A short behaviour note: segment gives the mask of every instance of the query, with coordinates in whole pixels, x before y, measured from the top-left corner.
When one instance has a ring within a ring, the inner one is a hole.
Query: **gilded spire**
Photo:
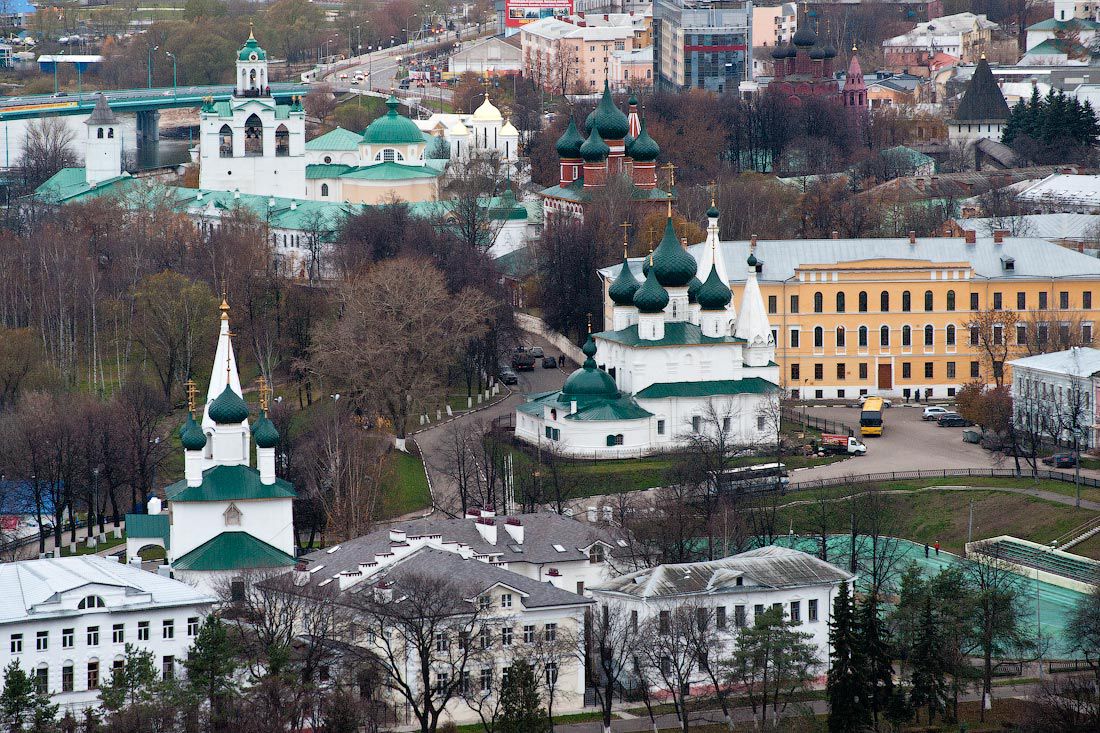
[[[249,36],[248,40],[255,41],[254,30],[254,26],[253,21],[249,20]]]

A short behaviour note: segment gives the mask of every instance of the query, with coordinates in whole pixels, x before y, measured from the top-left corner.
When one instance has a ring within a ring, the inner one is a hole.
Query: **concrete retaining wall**
[[[523,331],[537,335],[545,339],[562,352],[566,357],[578,364],[584,363],[585,357],[579,347],[569,341],[567,337],[562,334],[551,329],[544,321],[533,315],[522,313],[515,313],[516,325]]]

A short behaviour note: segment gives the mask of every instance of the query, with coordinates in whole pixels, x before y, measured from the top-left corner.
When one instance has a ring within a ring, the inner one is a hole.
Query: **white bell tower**
[[[99,93],[92,113],[85,122],[86,127],[85,162],[86,180],[88,184],[95,184],[120,176],[122,165],[122,143],[120,122],[108,105],[104,96]]]
[[[250,23],[250,34],[244,46],[239,50],[236,65],[236,86],[235,95],[239,97],[260,97],[269,95],[269,87],[268,68],[266,51],[260,47],[254,35]]]

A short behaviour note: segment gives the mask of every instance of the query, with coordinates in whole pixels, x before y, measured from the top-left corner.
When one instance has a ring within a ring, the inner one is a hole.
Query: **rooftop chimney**
[[[837,241],[840,237],[839,233],[836,229],[831,232],[831,238]]]
[[[493,518],[483,517],[475,520],[475,526],[482,538],[490,544],[495,546],[497,543],[497,525]]]
[[[908,232],[909,242],[911,245],[915,245],[917,240],[916,237],[916,233],[913,229]]]
[[[397,528],[389,530],[389,538],[392,543],[404,543],[407,538],[407,532],[403,529],[395,529]]]
[[[976,244],[976,232],[973,230],[964,230],[965,244],[972,245]]]
[[[521,521],[518,518],[510,517],[506,520],[504,527],[506,531],[511,537],[515,544],[522,545],[524,540],[524,528]]]
[[[993,239],[995,244],[1002,244],[1005,238],[1009,233],[1007,230],[999,229],[993,231]]]

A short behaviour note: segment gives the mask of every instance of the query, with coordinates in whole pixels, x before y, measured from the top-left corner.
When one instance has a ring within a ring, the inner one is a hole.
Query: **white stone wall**
[[[207,502],[171,502],[171,557],[177,559],[224,531],[244,531],[294,557],[294,547],[291,498],[249,500],[233,502],[241,512],[241,525],[226,526],[224,514],[230,503],[221,501]]]
[[[286,119],[275,119],[275,101],[269,97],[243,100],[233,99],[234,111],[232,119],[226,119],[212,113],[200,113],[200,188],[211,190],[230,191],[238,190],[242,193],[295,198],[305,197],[305,145],[304,115],[295,112]],[[260,118],[263,128],[262,155],[245,156],[245,122],[253,114]],[[233,157],[220,157],[220,136],[223,125],[229,125],[233,135]],[[279,126],[285,126],[288,132],[288,155],[276,156],[276,132]]]

